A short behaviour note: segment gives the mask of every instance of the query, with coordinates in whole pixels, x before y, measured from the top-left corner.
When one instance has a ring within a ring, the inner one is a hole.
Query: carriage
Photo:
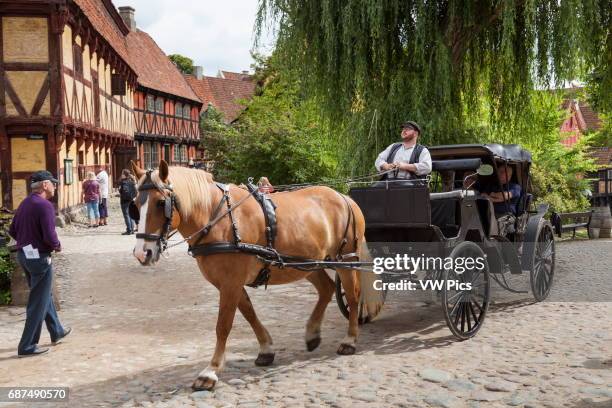
[[[531,290],[536,301],[543,301],[550,292],[554,274],[555,254],[553,231],[551,224],[545,217],[549,205],[542,204],[535,210],[530,189],[531,154],[517,145],[483,144],[466,144],[429,147],[433,162],[432,175],[425,180],[406,182],[381,181],[367,186],[353,186],[348,193],[362,210],[366,221],[366,238],[373,256],[401,252],[418,255],[422,252],[450,259],[477,257],[487,259],[481,266],[460,274],[451,268],[428,270],[421,279],[444,282],[437,292],[448,327],[458,339],[465,340],[475,335],[482,326],[490,300],[492,279],[505,289],[516,292],[505,279],[506,274],[529,273]],[[475,176],[482,183],[500,183],[496,175],[503,165],[510,166],[515,170],[511,181],[521,186],[521,193],[515,211],[496,216],[492,201],[470,188]],[[348,318],[348,309],[340,280],[336,278],[336,298],[341,312]],[[471,283],[471,290],[462,290],[456,285],[443,284],[452,281]],[[369,316],[360,316],[360,323],[368,322]]]

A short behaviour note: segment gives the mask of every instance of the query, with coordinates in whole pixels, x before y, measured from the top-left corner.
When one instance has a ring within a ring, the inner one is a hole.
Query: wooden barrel
[[[593,234],[593,238],[612,238],[612,218],[609,206],[601,206],[599,207],[594,207],[590,225],[591,233]],[[596,230],[600,230],[599,231],[598,237],[595,237]]]

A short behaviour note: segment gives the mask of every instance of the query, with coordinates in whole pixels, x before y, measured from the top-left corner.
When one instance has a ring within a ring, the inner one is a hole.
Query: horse
[[[216,209],[223,208],[224,192],[217,186],[211,174],[203,170],[171,166],[161,159],[158,170],[147,172],[132,162],[132,169],[138,178],[138,194],[134,202],[140,220],[133,254],[143,266],[152,265],[158,261],[163,250],[162,246],[170,230],[177,230],[191,245],[232,240],[238,231],[242,242],[266,245],[265,219],[260,205],[246,189],[229,183],[227,193],[233,206],[231,214],[223,214],[205,235],[196,233],[209,222]],[[328,187],[312,186],[289,192],[277,192],[272,195],[277,208],[277,232],[275,247],[279,254],[314,260],[336,259],[343,254],[357,254],[362,261],[370,259],[364,234],[365,222],[361,210],[353,200]],[[200,372],[192,386],[193,390],[210,390],[214,388],[225,361],[226,342],[231,330],[237,308],[252,327],[259,344],[259,352],[254,365],[267,366],[272,364],[275,356],[271,335],[258,318],[244,286],[255,281],[264,265],[261,259],[249,253],[218,253],[195,257],[201,274],[220,291],[215,350],[208,366]],[[358,334],[359,309],[371,316],[377,315],[382,306],[382,294],[373,288],[374,275],[354,269],[337,269],[344,289],[349,309],[348,330],[336,352],[341,355],[355,354]],[[279,285],[306,279],[313,284],[318,294],[318,300],[306,324],[305,339],[307,351],[314,351],[321,343],[321,326],[325,310],[335,291],[335,284],[323,268],[311,271],[286,267],[270,266],[267,285]]]

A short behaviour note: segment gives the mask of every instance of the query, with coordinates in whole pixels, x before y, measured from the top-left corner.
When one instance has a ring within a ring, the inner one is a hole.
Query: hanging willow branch
[[[474,119],[485,111],[493,122],[508,123],[525,117],[531,90],[559,84],[564,80],[582,78],[595,71],[601,83],[611,83],[610,57],[612,53],[610,0],[479,0],[475,1],[353,0],[260,0],[256,28],[258,37],[265,27],[274,27],[277,37],[276,52],[300,71],[304,89],[323,103],[322,110],[341,127],[350,126],[350,135],[359,146],[349,153],[372,158],[372,143],[366,139],[367,127],[376,109],[380,114],[382,141],[389,142],[397,136],[397,124],[408,118],[421,122],[425,129],[425,141],[431,143],[455,142],[471,138],[469,132],[479,126]]]

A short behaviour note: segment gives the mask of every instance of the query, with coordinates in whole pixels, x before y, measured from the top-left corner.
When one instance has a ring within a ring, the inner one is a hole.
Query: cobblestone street
[[[238,313],[228,344],[227,362],[215,392],[191,392],[191,383],[208,362],[214,347],[218,297],[217,289],[205,281],[183,246],[172,249],[169,259],[162,259],[154,268],[142,268],[131,254],[135,236],[121,236],[124,227],[117,202],[113,202],[110,226],[94,229],[72,224],[59,232],[64,251],[53,258],[62,298],[61,320],[75,332],[44,356],[18,360],[15,355],[25,318],[24,307],[0,307],[0,386],[70,386],[69,407],[107,406],[182,407],[248,406],[421,407],[612,407],[612,240],[558,242],[557,249],[557,270],[550,300],[535,305],[530,294],[499,297],[497,289],[484,327],[475,338],[464,342],[455,341],[446,326],[440,305],[411,302],[408,293],[391,293],[379,319],[362,327],[355,356],[337,356],[336,349],[348,326],[334,301],[329,305],[322,329],[323,342],[315,352],[307,352],[303,339],[305,323],[316,300],[315,290],[308,282],[248,290],[258,315],[273,337],[276,350],[275,365],[265,368],[254,366],[258,345],[249,325]],[[42,345],[49,344],[48,332],[43,328]],[[527,274],[516,284],[528,286]]]

